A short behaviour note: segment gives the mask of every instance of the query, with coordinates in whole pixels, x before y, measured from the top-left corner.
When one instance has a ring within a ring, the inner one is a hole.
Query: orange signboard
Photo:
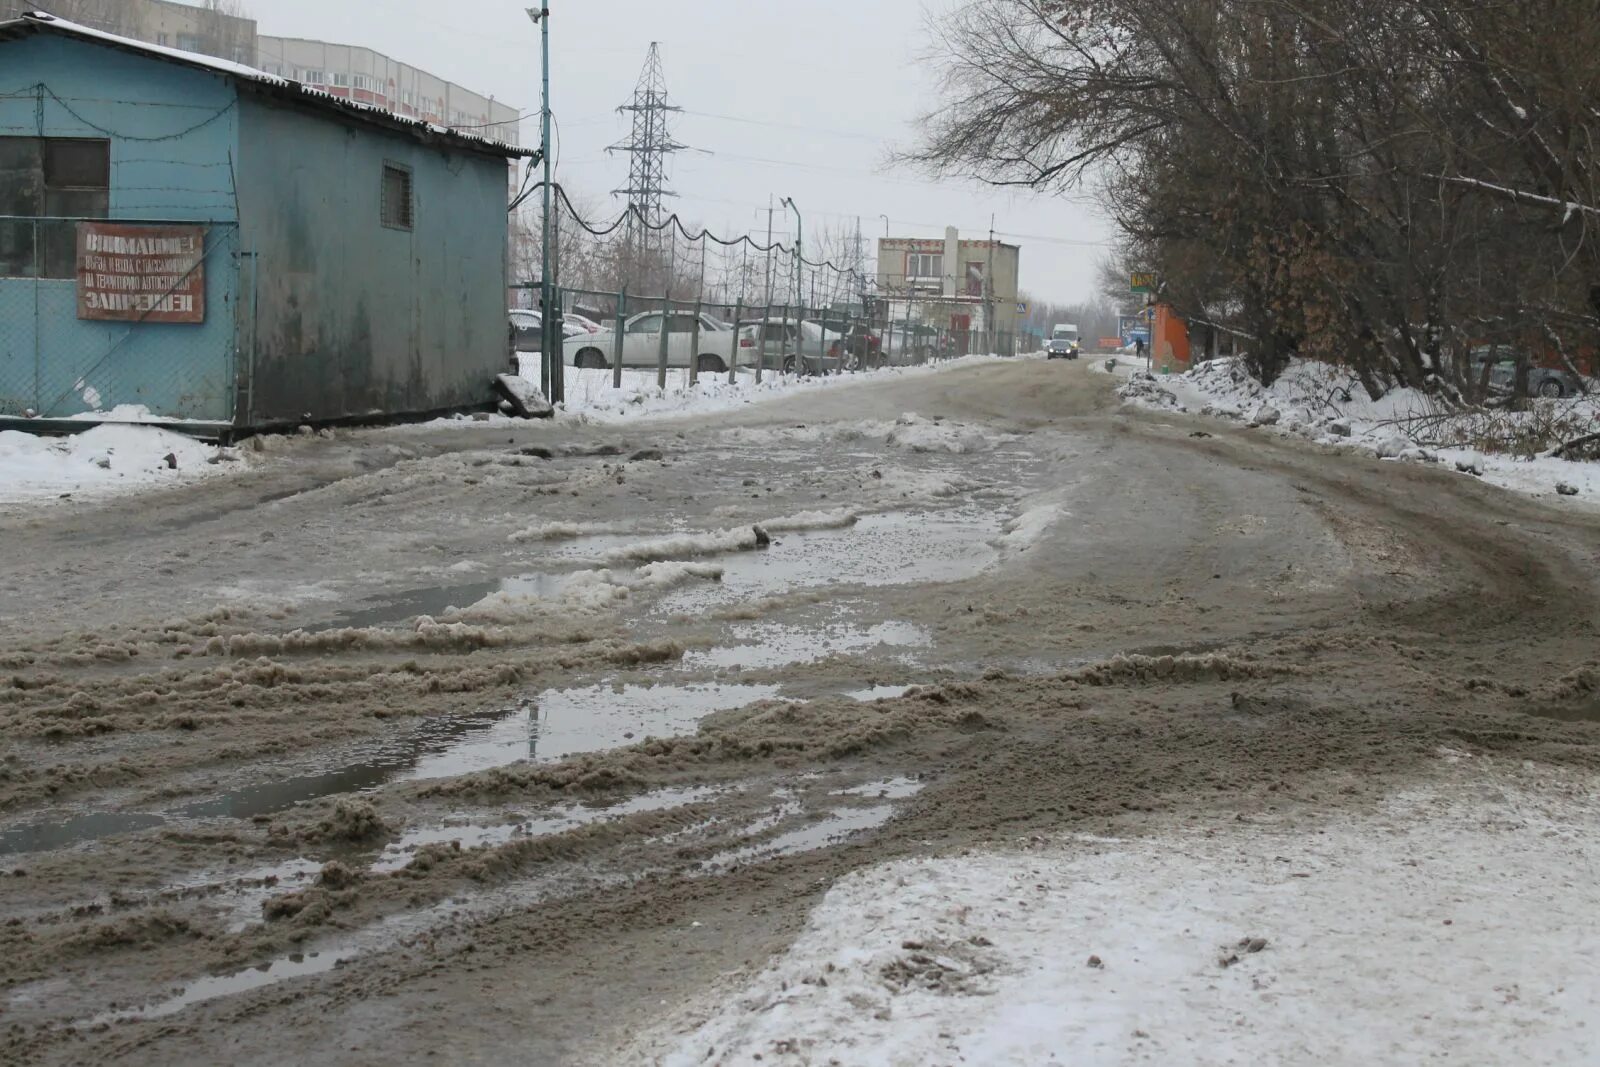
[[[155,225],[97,222],[80,222],[77,232],[78,319],[170,323],[204,323],[205,317],[204,251],[206,230],[204,226]]]

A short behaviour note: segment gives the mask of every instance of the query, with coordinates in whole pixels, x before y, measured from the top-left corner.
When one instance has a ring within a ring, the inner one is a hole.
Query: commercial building
[[[0,420],[90,419],[119,407],[146,408],[153,418],[214,427],[218,433],[277,425],[486,407],[493,375],[506,370],[506,191],[509,163],[524,150],[358,105],[301,84],[196,54],[176,52],[43,16],[0,22]]]
[[[878,294],[887,305],[890,320],[951,332],[963,350],[976,350],[983,345],[1005,354],[1014,350],[1021,309],[1018,304],[1020,247],[998,241],[961,239],[957,229],[949,228],[943,239],[887,237],[878,240]]]

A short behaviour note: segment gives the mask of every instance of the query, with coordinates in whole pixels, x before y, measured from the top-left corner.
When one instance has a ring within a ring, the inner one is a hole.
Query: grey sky
[[[609,219],[621,209],[609,193],[626,179],[626,158],[603,150],[627,134],[627,119],[614,111],[631,94],[650,41],[661,42],[669,91],[685,112],[674,125],[677,139],[702,151],[680,153],[670,171],[680,213],[721,233],[765,232],[768,194],[794,197],[809,228],[860,222],[869,239],[883,235],[885,213],[896,235],[939,235],[946,224],[959,226],[966,237],[986,237],[991,213],[1006,240],[1022,245],[1022,286],[1042,299],[1072,301],[1091,295],[1101,247],[1110,227],[1091,207],[1054,198],[1035,198],[957,182],[938,184],[883,162],[891,146],[911,139],[913,118],[932,102],[933,82],[917,55],[925,48],[924,0],[809,0],[802,4],[763,0],[551,0],[553,103],[560,126],[558,180]],[[246,0],[265,34],[313,37],[368,46],[531,112],[538,104],[538,38],[523,9],[533,0],[458,0],[448,5],[409,0]],[[536,120],[525,124],[523,142],[537,143]]]

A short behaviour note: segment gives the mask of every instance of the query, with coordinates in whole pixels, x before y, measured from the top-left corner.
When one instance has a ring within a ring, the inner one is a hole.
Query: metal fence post
[[[796,351],[794,355],[796,360],[795,371],[798,376],[804,364],[804,339],[797,323],[792,327],[795,329]],[[790,305],[786,302],[782,307],[782,334],[785,343],[781,347],[788,348],[788,332],[790,328]],[[783,368],[783,362],[786,357],[787,353],[780,353],[780,372]]]
[[[732,323],[734,335],[730,351],[729,368],[729,386],[736,385],[736,376],[740,346],[740,329],[739,322],[742,315],[743,305],[742,296],[735,303]]]
[[[769,323],[772,311],[772,306],[769,298],[759,325],[758,334],[758,343],[755,379],[757,385],[761,385],[766,355]]]
[[[669,329],[669,320],[671,316],[671,305],[670,296],[662,297],[662,308],[661,323],[658,338],[657,367],[658,375],[658,388],[664,392],[667,384]]]
[[[626,322],[626,311],[627,295],[625,287],[618,295],[616,318],[616,326],[613,342],[612,369],[613,375],[613,387],[620,390],[622,386],[622,374],[624,343],[624,330]]]
[[[689,346],[689,369],[688,376],[691,386],[697,382],[700,371],[700,350],[702,301],[701,297],[697,295],[694,307]]]
[[[554,316],[547,328],[554,348],[551,361],[551,393],[547,394],[547,400],[553,404],[565,404],[565,380],[564,371],[565,339],[563,306],[565,301],[565,291],[557,285],[552,284],[549,290],[551,294],[551,304]]]

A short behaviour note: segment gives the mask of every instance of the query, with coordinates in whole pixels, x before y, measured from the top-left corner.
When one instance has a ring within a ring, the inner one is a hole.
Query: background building
[[[15,18],[30,10],[46,11],[89,27],[152,44],[208,55],[251,66],[338,96],[443,126],[480,131],[513,145],[520,140],[520,114],[517,110],[370,49],[313,40],[259,35],[257,21],[228,12],[245,8],[232,0],[201,4],[178,3],[173,0],[0,0],[0,19]]]
[[[248,65],[256,65],[257,23],[252,19],[229,12],[238,5],[226,3],[193,5],[165,0],[0,0],[0,20],[20,17],[25,11],[44,11],[102,31],[184,51],[195,52]]]
[[[1018,303],[1020,247],[997,241],[960,239],[957,229],[949,228],[943,240],[887,237],[878,241],[878,293],[888,305],[890,321],[937,327],[967,339],[967,350],[975,350],[983,343],[1004,354],[1013,351],[1021,310]]]
[[[257,36],[258,65],[265,71],[342,97],[443,126],[479,130],[499,140],[518,143],[520,118],[519,111],[371,49],[298,38]]]

